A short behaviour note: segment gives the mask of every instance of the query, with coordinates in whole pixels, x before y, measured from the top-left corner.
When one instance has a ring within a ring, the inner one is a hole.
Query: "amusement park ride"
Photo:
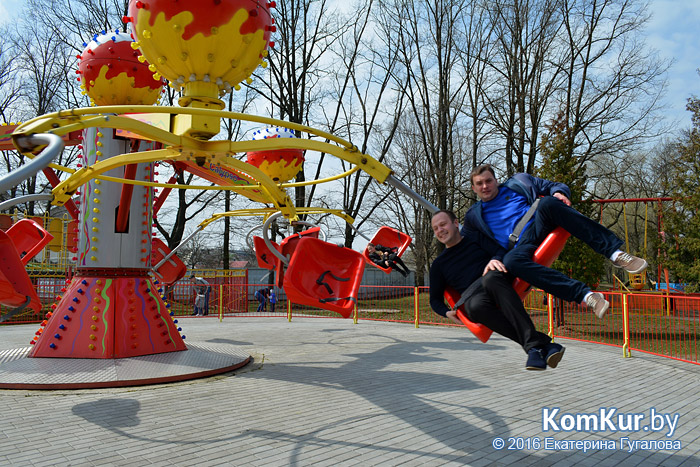
[[[218,214],[199,225],[200,229],[225,216],[263,216],[262,237],[253,238],[259,265],[276,270],[277,283],[293,302],[333,310],[347,318],[354,308],[367,257],[359,252],[320,240],[317,227],[286,238],[278,245],[268,239],[269,224],[279,216],[294,224],[302,214],[331,213],[350,223],[355,221],[340,210],[296,206],[286,190],[300,184],[287,182],[302,168],[305,149],[330,154],[352,165],[350,171],[304,184],[330,183],[361,169],[380,183],[389,184],[434,212],[436,208],[394,177],[391,169],[337,136],[309,127],[273,119],[225,111],[221,96],[238,89],[259,65],[265,67],[271,33],[276,29],[270,12],[276,3],[256,0],[223,0],[206,6],[195,0],[130,0],[126,21],[130,30],[96,34],[79,55],[78,79],[95,106],[50,113],[7,129],[11,134],[0,135],[0,149],[15,149],[33,160],[0,179],[0,191],[6,191],[42,170],[54,187],[49,197],[53,205],[65,205],[78,224],[77,271],[32,340],[26,359],[126,359],[161,354],[184,354],[188,349],[158,287],[182,278],[186,268],[152,231],[153,216],[173,188],[205,188],[155,182],[154,163],[163,162],[217,184],[218,189],[232,190],[261,205],[258,209],[244,209]],[[0,304],[14,308],[29,307],[40,313],[41,306],[23,265],[46,244],[49,233],[29,220],[1,233]],[[212,140],[219,132],[222,117],[264,125],[249,141]],[[401,254],[412,241],[407,235],[386,227],[379,230],[374,240],[400,247]],[[66,144],[79,144],[80,164],[76,170],[53,163]],[[178,107],[154,106],[166,79],[181,95]],[[568,234],[559,232],[537,252],[550,263],[561,250]],[[2,209],[30,200],[23,196],[0,205]],[[107,381],[104,386],[144,383]],[[476,334],[484,341],[484,330],[475,325]],[[520,284],[519,292],[524,296],[528,284]],[[68,174],[61,182],[55,171]],[[232,365],[223,365],[220,372],[231,370]],[[246,161],[233,156],[246,153]],[[202,375],[190,373],[179,379]]]

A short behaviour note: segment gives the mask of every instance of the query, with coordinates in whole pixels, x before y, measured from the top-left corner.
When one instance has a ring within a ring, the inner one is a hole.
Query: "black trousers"
[[[498,271],[491,271],[482,278],[482,284],[466,302],[465,306],[468,316],[472,321],[483,324],[495,332],[520,344],[526,353],[532,348],[544,346],[551,342],[549,336],[536,330],[534,324],[524,307],[520,298],[512,286],[512,277]]]

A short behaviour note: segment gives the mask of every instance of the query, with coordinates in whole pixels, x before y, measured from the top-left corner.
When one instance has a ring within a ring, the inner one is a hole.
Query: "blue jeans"
[[[591,289],[579,281],[571,278],[556,270],[535,263],[532,258],[535,251],[550,232],[559,225],[575,237],[580,239],[598,253],[608,258],[623,245],[623,241],[606,228],[553,197],[544,197],[539,204],[532,223],[522,234],[520,239],[516,246],[506,254],[503,261],[509,273],[563,300],[580,303]]]
[[[259,303],[258,307],[256,311],[259,312],[263,311],[265,308],[265,298],[261,293],[256,291],[255,296]]]

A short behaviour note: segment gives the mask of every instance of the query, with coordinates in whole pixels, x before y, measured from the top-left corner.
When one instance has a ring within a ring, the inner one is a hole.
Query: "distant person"
[[[273,289],[270,289],[270,295],[269,300],[271,308],[271,312],[274,313],[275,309],[275,304],[277,303],[277,299],[276,294]]]
[[[368,243],[367,248],[368,256],[371,261],[381,267],[385,268],[389,268],[397,271],[405,277],[411,272],[406,266],[398,255],[398,247],[386,247],[378,244]]]
[[[260,289],[255,292],[255,297],[259,304],[256,312],[266,311],[266,305],[267,301],[270,297],[271,287],[266,287],[261,289]]]
[[[471,173],[472,189],[480,200],[465,214],[463,234],[468,230],[476,230],[500,245],[505,253],[501,258],[493,258],[486,270],[506,271],[536,287],[564,300],[583,304],[593,311],[598,318],[603,318],[609,307],[609,303],[601,293],[593,291],[583,283],[553,269],[537,263],[533,259],[533,254],[548,234],[558,226],[590,246],[596,252],[610,259],[614,265],[632,273],[639,273],[647,268],[647,261],[619,250],[623,242],[608,229],[578,212],[571,205],[569,187],[565,184],[538,178],[525,173],[518,173],[502,184],[498,184],[492,166],[485,164],[477,167]]]
[[[208,315],[209,309],[209,299],[211,288],[210,284],[204,279],[191,274],[190,280],[193,285],[193,289],[195,293],[194,311],[193,316],[197,316]]]

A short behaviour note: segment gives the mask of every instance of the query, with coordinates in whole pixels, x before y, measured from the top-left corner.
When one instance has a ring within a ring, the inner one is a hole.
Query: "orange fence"
[[[697,364],[700,363],[698,340],[700,332],[700,296],[678,294],[603,292],[612,305],[604,320],[598,319],[583,306],[559,300],[538,290],[534,290],[526,298],[525,305],[538,330],[553,336],[620,347],[624,356],[630,356],[632,351],[641,351]],[[255,292],[269,285],[245,283],[243,277],[205,277],[211,285],[207,316],[222,319],[241,317],[280,317],[290,320],[294,317],[315,317],[338,318],[336,313],[289,302],[283,290],[275,288],[276,303],[265,302],[262,311],[258,312],[259,303],[255,296]],[[361,286],[353,319],[357,322],[373,320],[412,324],[416,327],[423,325],[455,325],[430,310],[428,287],[384,286]],[[175,316],[193,315],[195,294],[191,283],[184,281],[162,291],[168,301]],[[48,311],[65,286],[65,277],[37,277],[35,284],[44,307],[43,315]],[[11,318],[10,323],[40,322],[45,317],[28,311]]]

